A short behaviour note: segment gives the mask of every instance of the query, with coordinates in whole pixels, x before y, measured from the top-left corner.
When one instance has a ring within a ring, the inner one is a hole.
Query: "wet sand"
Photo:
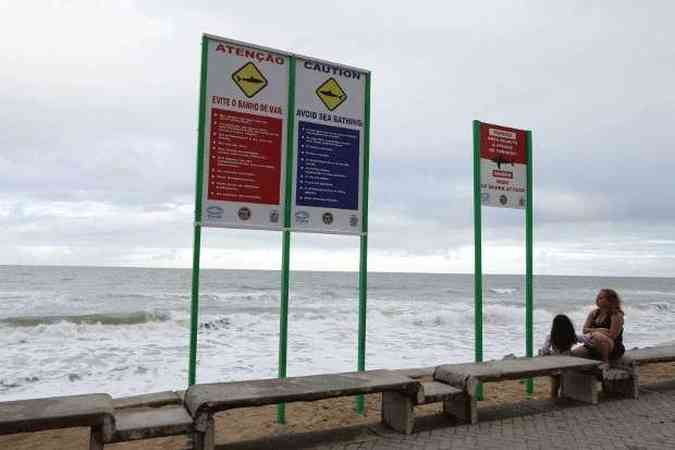
[[[362,425],[376,424],[380,422],[379,394],[366,396],[366,416],[358,416],[354,410],[354,398],[331,399],[308,403],[289,403],[286,408],[287,423],[283,425],[276,424],[276,406],[236,409],[216,416],[216,441],[218,445],[233,442],[281,436],[294,433],[302,433],[331,430]],[[70,429],[49,431],[37,433],[0,436],[0,449],[17,450],[29,450],[84,449],[88,448],[88,429]],[[485,384],[485,400],[478,403],[479,407],[503,405],[527,399],[524,384],[517,380]],[[140,450],[181,449],[186,448],[186,438],[182,436],[108,445],[105,449],[118,450]],[[641,368],[641,386],[675,379],[675,363],[665,363],[645,366]],[[535,383],[535,391],[532,398],[536,400],[549,398],[550,394],[549,378],[536,378]],[[441,413],[441,403],[416,407],[416,416],[436,415]]]

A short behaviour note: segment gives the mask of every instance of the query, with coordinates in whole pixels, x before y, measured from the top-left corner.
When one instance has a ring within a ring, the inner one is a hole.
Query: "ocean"
[[[0,401],[47,396],[100,392],[121,396],[187,387],[191,271],[183,269],[0,266]],[[473,360],[473,290],[471,274],[369,273],[366,368],[407,368]],[[280,274],[274,271],[201,270],[198,383],[276,377],[277,370]],[[288,376],[355,370],[356,364],[358,274],[339,272],[292,272],[289,314]],[[675,279],[535,276],[535,348],[542,344],[554,314],[567,313],[579,330],[599,288],[612,287],[623,297],[626,320],[624,340],[628,348],[675,341]],[[499,359],[508,354],[524,355],[524,276],[488,275],[484,281],[484,359]]]

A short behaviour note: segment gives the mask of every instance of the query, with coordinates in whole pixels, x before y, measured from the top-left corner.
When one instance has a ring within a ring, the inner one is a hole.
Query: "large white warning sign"
[[[480,123],[480,162],[481,204],[487,206],[522,209],[526,208],[527,170],[527,147],[526,143],[527,131],[484,123]]]
[[[202,64],[206,64],[204,127],[204,152],[202,186],[202,226],[275,229],[282,229],[283,223],[289,67],[289,59],[286,55],[269,50],[216,38],[208,38],[206,57]]]
[[[368,125],[365,120],[366,71],[306,58],[298,57],[296,67],[294,126],[294,159],[291,226],[294,231],[303,231],[348,234],[358,234],[362,231],[364,151],[365,130]]]

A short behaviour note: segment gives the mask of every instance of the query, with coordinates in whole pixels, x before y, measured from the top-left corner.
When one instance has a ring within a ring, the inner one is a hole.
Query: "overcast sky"
[[[337,2],[109,1],[0,1],[0,264],[45,264],[191,267],[200,37],[205,32],[371,69],[373,74],[369,268],[376,271],[471,272],[473,268],[471,121],[475,119],[534,130],[535,273],[553,274],[675,276],[675,119],[675,46],[675,5],[668,1],[528,2],[370,2],[342,0]],[[202,267],[278,269],[282,257],[279,232],[206,229],[203,242]],[[522,273],[524,266],[524,211],[484,208],[484,270],[495,273]],[[294,234],[291,259],[293,269],[358,270],[357,237]]]

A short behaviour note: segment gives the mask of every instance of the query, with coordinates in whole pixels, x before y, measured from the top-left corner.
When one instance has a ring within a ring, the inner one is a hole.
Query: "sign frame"
[[[360,243],[357,360],[357,371],[365,371],[367,291],[367,251],[369,168],[370,152],[370,93],[371,71],[315,58],[214,35],[203,33],[201,40],[201,59],[199,97],[195,200],[193,246],[190,333],[188,380],[189,387],[196,383],[199,318],[199,297],[201,234],[201,226],[213,226],[202,222],[203,214],[206,128],[207,100],[209,41],[217,41],[243,47],[256,49],[285,57],[288,62],[288,97],[284,117],[286,121],[285,134],[286,142],[281,147],[282,154],[281,175],[282,211],[283,227],[240,226],[228,223],[224,228],[268,229],[282,232],[282,244],[278,378],[285,378],[287,374],[288,313],[289,299],[291,232],[323,232],[311,230],[300,230],[291,228],[292,197],[294,181],[293,174],[293,164],[297,151],[294,138],[295,128],[296,63],[299,58],[359,72],[365,75],[365,84],[363,100],[363,139],[360,154],[360,168],[362,175],[358,183],[360,208],[361,229],[359,233],[325,232],[331,234],[360,235]],[[279,404],[277,408],[277,422],[285,424],[285,404]],[[363,416],[365,408],[364,396],[358,396],[356,402],[357,412]]]
[[[481,126],[489,124],[474,120],[473,125],[473,192],[474,202],[473,206],[474,222],[474,338],[475,362],[483,362],[483,284],[482,261],[482,235],[481,166]],[[525,239],[526,243],[525,255],[526,259],[525,314],[525,351],[527,357],[533,357],[533,306],[534,302],[533,285],[533,169],[533,153],[532,130],[525,130],[526,172]],[[534,391],[533,378],[528,378],[526,384],[526,391],[530,396]],[[476,395],[479,400],[483,398],[482,384],[478,384]]]

